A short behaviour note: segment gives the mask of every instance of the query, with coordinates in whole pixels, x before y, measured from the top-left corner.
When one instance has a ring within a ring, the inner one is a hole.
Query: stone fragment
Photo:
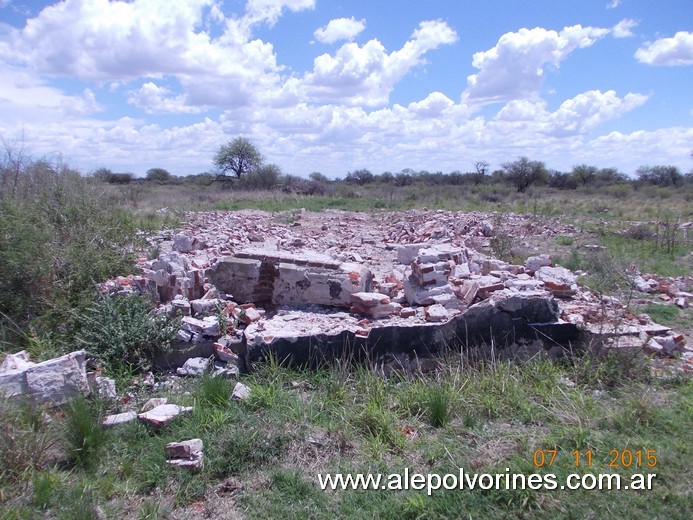
[[[143,413],[137,415],[138,420],[150,426],[152,429],[157,430],[166,425],[179,416],[183,414],[192,412],[193,408],[180,406],[173,404],[163,404]]]
[[[190,305],[194,314],[196,315],[201,314],[207,314],[216,313],[218,309],[224,307],[225,302],[219,299],[205,298],[203,298],[190,301]]]
[[[248,324],[261,320],[262,316],[255,307],[249,307],[244,309],[239,316],[241,321],[246,324]]]
[[[685,309],[689,307],[688,300],[684,297],[678,297],[676,298],[675,298],[673,304],[682,309]]]
[[[169,459],[191,459],[202,453],[203,449],[203,441],[197,438],[179,442],[172,442],[167,444],[165,449],[166,457]]]
[[[390,301],[388,296],[380,293],[370,292],[360,292],[351,294],[351,301],[352,305],[357,305],[363,307],[374,307],[380,304],[385,304]]]
[[[115,399],[117,396],[115,380],[107,377],[96,375],[94,379],[94,384],[92,390],[96,392],[99,397],[107,399]]]
[[[173,310],[179,312],[183,316],[191,316],[191,305],[189,301],[185,299],[175,299],[169,303],[175,309]]]
[[[7,354],[0,367],[0,373],[3,373],[16,370],[25,370],[35,365],[36,363],[30,361],[28,353],[25,351],[21,351],[14,354]]]
[[[173,237],[173,244],[172,246],[175,251],[182,252],[190,252],[196,249],[196,246],[198,243],[197,239],[188,236],[183,234],[178,234]]]
[[[479,285],[475,282],[470,280],[466,280],[463,284],[455,288],[455,292],[460,300],[467,306],[470,306],[473,302],[477,295],[479,290]]]
[[[200,319],[186,316],[181,319],[181,327],[183,330],[198,334],[205,336],[220,336],[220,329],[218,319],[216,316],[210,316]]]
[[[425,248],[429,246],[429,244],[423,243],[413,243],[411,244],[406,244],[398,246],[397,251],[397,260],[399,264],[409,265],[418,255],[420,250]]]
[[[542,255],[528,257],[525,262],[524,267],[526,272],[532,274],[539,270],[540,268],[545,267],[550,267],[552,264],[552,260],[550,255],[546,254],[540,254]]]
[[[405,307],[400,310],[400,317],[405,318],[407,318],[412,317],[416,315],[416,309],[409,307]]]
[[[633,288],[641,292],[648,293],[654,292],[653,288],[643,277],[638,275],[638,276],[633,277],[631,281]]]
[[[247,400],[250,396],[251,391],[249,387],[239,382],[237,382],[232,393],[231,399],[236,400]]]
[[[102,422],[104,427],[108,428],[127,423],[136,420],[137,416],[137,412],[132,411],[122,413],[105,416]]]
[[[192,439],[185,441],[168,443],[165,450],[168,464],[171,465],[188,469],[194,471],[198,471],[201,469],[203,460],[203,443],[201,439]]]
[[[7,398],[24,394],[36,402],[41,403],[58,405],[64,403],[80,394],[85,394],[89,392],[89,385],[86,374],[85,365],[86,351],[77,351],[66,355],[39,363],[31,364],[26,356],[13,357],[3,363],[7,368],[17,365],[17,369],[0,371],[0,396]]]
[[[226,363],[231,363],[237,365],[239,362],[239,356],[233,351],[231,347],[227,346],[229,344],[228,341],[224,343],[217,342],[213,345],[217,356],[220,360]],[[240,346],[242,339],[238,338],[239,339],[234,338],[235,342]]]
[[[201,377],[208,370],[210,361],[208,358],[198,357],[187,359],[184,365],[176,370],[177,375],[182,376],[197,377]]]
[[[425,308],[426,316],[426,321],[436,322],[443,321],[447,320],[449,316],[447,309],[443,305],[435,304]]]
[[[535,278],[544,282],[546,289],[550,291],[554,296],[561,297],[569,297],[575,295],[578,289],[575,276],[568,270],[562,267],[547,267],[545,266],[538,269],[535,273]]]

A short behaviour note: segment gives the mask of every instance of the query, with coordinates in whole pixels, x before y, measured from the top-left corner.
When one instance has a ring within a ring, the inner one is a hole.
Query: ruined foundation
[[[110,281],[103,286],[106,292],[154,291],[160,299],[162,312],[179,312],[185,315],[177,351],[158,361],[159,366],[178,367],[186,358],[186,352],[231,352],[247,362],[273,356],[277,359],[300,363],[317,363],[340,357],[376,359],[392,353],[423,357],[484,344],[502,352],[523,341],[543,345],[545,352],[575,347],[584,337],[616,338],[614,348],[627,344],[619,339],[635,337],[646,343],[651,336],[673,336],[673,332],[641,317],[623,317],[623,307],[616,299],[605,300],[578,284],[574,274],[553,262],[549,255],[532,256],[522,265],[511,265],[468,246],[486,240],[492,225],[477,214],[423,211],[392,214],[361,215],[335,211],[316,214],[293,214],[294,223],[281,223],[265,212],[197,213],[185,232],[156,240],[162,254],[154,261],[142,261],[142,275]],[[546,233],[570,234],[569,225]]]

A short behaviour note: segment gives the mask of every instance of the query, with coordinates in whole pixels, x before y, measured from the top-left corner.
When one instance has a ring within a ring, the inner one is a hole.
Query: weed
[[[451,414],[451,395],[450,390],[441,384],[437,384],[428,389],[429,393],[425,403],[428,418],[432,426],[437,427],[441,427],[445,426],[449,423]]]
[[[81,319],[81,328],[77,337],[77,343],[83,347],[106,367],[116,370],[126,369],[132,372],[142,371],[150,368],[153,357],[155,353],[168,347],[179,328],[179,319],[155,311],[152,303],[142,296],[132,295],[130,296],[101,296]]]
[[[41,469],[48,459],[48,452],[57,443],[58,435],[52,424],[47,423],[42,410],[33,407],[27,402],[11,402],[4,400],[0,400],[0,486],[24,483],[34,471]]]
[[[569,246],[573,245],[574,241],[574,237],[561,235],[556,237],[556,243],[559,245],[565,246]]]
[[[91,468],[96,465],[100,452],[107,439],[107,435],[102,424],[102,413],[98,402],[88,400],[82,396],[78,396],[69,403],[65,410],[66,420],[66,436],[69,454],[73,462],[78,466],[84,468]]]
[[[219,407],[223,407],[228,405],[230,397],[233,391],[234,384],[226,378],[220,377],[213,377],[209,375],[205,375],[200,380],[196,387],[195,393],[197,402],[201,405],[205,405]]]
[[[31,501],[34,506],[41,509],[45,509],[50,505],[54,491],[58,483],[56,475],[54,473],[47,471],[42,471],[34,475],[32,479],[33,493]]]

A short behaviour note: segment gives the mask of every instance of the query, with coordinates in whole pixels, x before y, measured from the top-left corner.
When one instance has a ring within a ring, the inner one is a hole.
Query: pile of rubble
[[[520,338],[543,339],[548,352],[560,353],[561,347],[592,336],[616,349],[642,349],[661,356],[682,356],[686,369],[692,368],[693,356],[682,335],[652,322],[646,315],[634,315],[616,298],[601,297],[577,283],[576,276],[543,253],[531,257],[522,265],[512,265],[479,252],[476,248],[494,232],[493,215],[422,210],[399,213],[357,214],[342,211],[298,212],[276,215],[255,211],[197,213],[184,231],[156,236],[154,245],[161,251],[157,259],[140,258],[141,274],[109,280],[100,286],[105,294],[154,293],[161,312],[181,314],[181,327],[173,350],[154,359],[159,368],[172,369],[180,376],[197,376],[207,372],[235,379],[246,363],[269,354],[298,361],[319,360],[346,354],[372,358],[388,353],[425,357],[455,345],[493,344],[497,350],[514,345]],[[80,352],[35,365],[21,354],[7,357],[0,368],[0,391],[9,395],[28,394],[40,401],[61,402],[88,388],[113,393],[107,381],[84,372],[85,352]],[[692,296],[693,278],[666,279],[629,273],[635,290],[656,295],[660,302],[686,308]],[[505,232],[546,237],[576,233],[575,227],[555,224],[540,226],[529,216],[511,215],[504,222]],[[132,411],[127,416],[130,421],[152,411]]]
[[[529,257],[523,265],[512,265],[486,255],[473,248],[494,233],[493,215],[422,210],[409,212],[362,215],[334,210],[321,213],[293,212],[278,216],[256,211],[196,213],[184,232],[160,237],[156,245],[163,253],[155,260],[141,260],[142,275],[108,281],[102,288],[108,292],[156,291],[163,312],[180,311],[184,316],[179,339],[216,356],[225,351],[252,360],[269,352],[297,360],[335,355],[347,348],[369,355],[385,351],[434,353],[455,342],[467,344],[494,341],[496,345],[507,344],[522,336],[549,338],[564,345],[587,333],[602,339],[627,338],[612,342],[615,348],[633,344],[664,355],[690,355],[680,335],[631,313],[616,299],[602,298],[577,283],[576,275],[554,263],[548,254]],[[501,225],[507,233],[545,237],[575,234],[575,226],[544,223],[542,228],[529,216],[509,215]],[[654,284],[652,277],[643,280],[649,290],[672,290],[672,303],[688,305],[690,281]],[[633,282],[638,290],[640,279],[634,276]]]

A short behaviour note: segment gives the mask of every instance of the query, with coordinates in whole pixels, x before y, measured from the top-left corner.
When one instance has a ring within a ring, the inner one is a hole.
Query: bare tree
[[[472,164],[474,164],[476,170],[476,174],[474,177],[474,184],[477,185],[481,183],[486,173],[489,166],[489,163],[485,161],[476,161]]]

